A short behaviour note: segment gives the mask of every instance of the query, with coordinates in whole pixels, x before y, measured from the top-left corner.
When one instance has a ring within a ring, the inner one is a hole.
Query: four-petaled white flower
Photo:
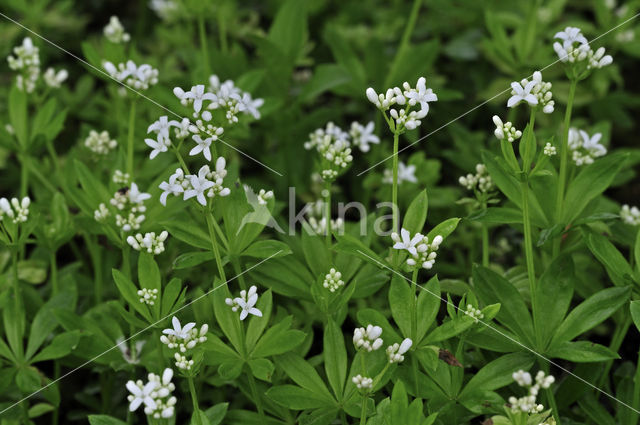
[[[512,82],[511,84],[512,90],[511,94],[513,95],[509,98],[507,105],[509,107],[514,107],[523,101],[528,103],[530,107],[538,104],[538,99],[531,91],[537,83],[534,81],[530,81],[523,87],[520,82]]]
[[[173,329],[164,329],[163,332],[166,335],[170,335],[174,336],[179,339],[185,339],[189,336],[189,332],[197,325],[193,322],[188,323],[182,327],[180,321],[175,315],[172,320]]]
[[[230,306],[234,312],[241,308],[240,320],[244,320],[249,314],[259,317],[262,317],[262,312],[257,308],[255,306],[258,300],[257,287],[253,284],[248,291],[243,290],[240,292],[240,296],[233,299],[230,298],[226,298],[225,303]]]
[[[163,190],[163,192],[160,197],[160,201],[163,206],[166,206],[166,201],[169,194],[176,196],[185,191],[182,185],[184,178],[184,173],[182,169],[178,168],[175,173],[170,176],[168,183],[163,181],[158,187]]]
[[[188,99],[193,101],[193,105],[195,113],[199,113],[202,107],[203,100],[215,101],[216,97],[213,93],[205,92],[205,85],[197,85],[192,87],[190,91],[184,92],[182,99]]]
[[[194,148],[193,147],[189,153],[190,157],[198,154],[198,153],[202,152],[205,158],[209,161],[212,159],[211,154],[210,147],[213,141],[213,137],[209,137],[202,139],[198,134],[192,136],[192,140],[197,144]]]
[[[353,122],[350,130],[349,134],[352,138],[352,142],[356,147],[357,145],[362,152],[368,152],[370,149],[369,143],[379,144],[380,140],[378,136],[374,134],[374,122],[370,122],[365,126],[357,122]]]
[[[413,106],[417,103],[420,103],[422,111],[429,112],[429,106],[428,102],[432,102],[438,100],[437,96],[431,88],[426,88],[426,80],[424,77],[420,77],[417,82],[415,90],[411,90],[409,84],[405,82],[404,85],[405,92],[403,93],[408,100],[409,105]]]
[[[401,239],[396,232],[392,234],[392,238],[395,243],[393,246],[394,249],[402,250],[406,250],[413,255],[417,255],[417,250],[416,245],[422,241],[423,237],[420,233],[416,234],[412,239],[409,232],[409,231],[403,228],[401,230]]]
[[[160,137],[159,136],[158,140],[154,140],[149,138],[144,139],[145,144],[153,149],[148,157],[152,160],[160,153],[167,152],[168,150],[168,146],[164,138]]]
[[[128,192],[129,199],[131,203],[135,204],[139,204],[143,202],[148,199],[150,199],[151,195],[147,193],[141,192],[140,192],[136,183],[132,183],[130,188]]]
[[[587,132],[583,130],[579,130],[581,136],[583,141],[582,147],[587,150],[591,152],[596,157],[605,155],[607,153],[607,149],[600,143],[599,143],[602,137],[602,133],[596,133],[592,136],[589,136]]]
[[[166,140],[170,138],[169,132],[171,127],[180,127],[181,125],[178,121],[174,120],[169,120],[167,116],[161,116],[158,120],[151,124],[148,128],[147,133],[153,132],[157,133],[158,137]]]
[[[156,382],[151,381],[143,386],[140,380],[137,383],[130,379],[126,384],[126,387],[131,394],[129,397],[130,404],[129,409],[133,412],[142,404],[151,409],[156,409],[157,405],[154,399],[151,395],[157,386]]]
[[[557,32],[553,37],[562,40],[564,48],[570,47],[573,43],[577,42],[581,44],[588,44],[587,39],[581,34],[581,30],[576,27],[566,27],[564,31]]]
[[[206,166],[201,167],[197,175],[189,175],[190,188],[184,191],[183,199],[187,200],[195,196],[197,200],[202,206],[206,206],[206,201],[205,192],[209,189],[214,186],[214,182],[207,179],[207,175],[209,172],[209,167],[205,165]]]

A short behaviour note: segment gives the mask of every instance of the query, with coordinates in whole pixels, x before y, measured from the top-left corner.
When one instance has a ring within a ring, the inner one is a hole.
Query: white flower
[[[572,158],[576,165],[579,166],[587,164],[592,164],[597,157],[603,156],[607,153],[607,149],[600,142],[602,135],[601,133],[596,133],[590,137],[586,131],[570,128],[568,136],[568,145],[572,152]]]
[[[146,90],[151,86],[157,84],[158,80],[158,70],[153,68],[149,65],[145,64],[137,66],[133,61],[129,60],[125,63],[120,63],[116,66],[112,63],[108,61],[103,62],[103,67],[110,76],[118,81],[123,82],[137,90]]]
[[[196,324],[192,322],[187,323],[183,328],[178,318],[175,315],[172,319],[173,329],[164,329],[163,334],[176,337],[178,339],[184,339],[188,338],[190,331],[194,328]]]
[[[155,400],[151,396],[151,394],[158,384],[151,381],[143,385],[142,381],[138,380],[137,382],[130,380],[126,383],[126,387],[132,395],[127,396],[130,403],[129,408],[133,413],[143,402],[147,408],[154,409],[157,407]]]
[[[310,150],[315,148],[320,155],[321,159],[320,167],[322,168],[321,173],[323,179],[330,181],[336,178],[340,172],[346,168],[353,160],[352,151],[350,147],[351,143],[349,139],[349,134],[345,132],[330,121],[323,130],[321,127],[309,135],[309,140],[304,143],[304,148]]]
[[[233,299],[227,298],[224,302],[231,307],[234,312],[241,308],[240,320],[244,320],[249,314],[254,315],[258,317],[262,317],[262,312],[257,308],[255,306],[258,300],[257,287],[254,285],[249,288],[248,292],[244,290],[240,291],[240,296]]]
[[[95,130],[91,130],[88,137],[85,139],[84,143],[85,147],[86,147],[94,153],[100,155],[106,155],[117,147],[117,141],[110,138],[108,131],[103,131],[99,133]]]
[[[412,183],[417,183],[417,179],[415,175],[416,170],[416,166],[412,164],[408,165],[401,161],[398,164],[398,172],[397,181],[398,185],[399,185],[406,181]],[[393,182],[393,174],[391,169],[385,169],[383,177],[383,183],[392,184]]]
[[[179,369],[186,370],[191,370],[194,364],[194,360],[190,359],[189,360],[186,356],[179,354],[181,353],[175,352],[177,353],[174,353],[175,364]]]
[[[412,238],[407,230],[403,228],[401,230],[402,238],[395,232],[391,233],[391,238],[395,243],[393,249],[407,250],[410,254],[406,261],[408,268],[412,270],[417,267],[421,267],[428,270],[432,268],[435,262],[437,256],[436,252],[444,238],[440,235],[435,236],[430,243],[429,238],[418,233]]]
[[[110,212],[107,207],[104,203],[100,203],[97,210],[94,211],[94,219],[99,222],[103,222],[110,214]],[[0,213],[0,217],[1,219],[1,215]]]
[[[160,197],[160,201],[162,205],[166,206],[166,201],[169,194],[176,196],[184,192],[183,182],[185,183],[183,170],[181,168],[177,168],[175,173],[170,176],[168,183],[163,181],[158,187],[163,190],[163,192]]]
[[[140,232],[134,236],[127,236],[127,243],[135,249],[135,250],[140,251],[144,250],[151,254],[157,255],[164,252],[164,242],[168,236],[168,231],[162,231],[157,237],[155,232],[145,233],[143,236]]]
[[[169,120],[167,116],[161,116],[159,119],[150,125],[147,130],[147,133],[154,132],[157,134],[159,139],[166,140],[170,140],[170,134],[169,134],[171,127],[180,127],[182,124],[175,120]]]
[[[517,106],[520,102],[525,102],[529,104],[529,106],[535,106],[538,104],[538,100],[536,96],[530,92],[532,91],[537,82],[534,81],[529,81],[524,86],[519,82],[512,82],[511,84],[512,90],[511,94],[513,95],[509,98],[507,105],[509,107],[513,107]]]
[[[372,387],[373,382],[372,378],[366,377],[364,377],[359,374],[352,378],[352,382],[355,384],[358,389],[366,390],[370,390]]]
[[[152,406],[145,403],[144,411],[147,416],[151,416],[155,419],[170,419],[174,414],[176,401],[178,399],[170,394],[175,390],[175,386],[171,381],[173,377],[173,370],[167,367],[163,372],[162,376],[159,376],[153,373],[148,374],[149,385],[154,383],[155,387],[149,395],[154,400],[154,405]],[[137,381],[141,386],[142,382]]]
[[[169,147],[168,140],[160,137],[158,137],[158,140],[155,140],[147,138],[146,137],[144,141],[146,145],[153,149],[148,157],[152,160],[160,153],[167,152]]]
[[[117,184],[124,185],[129,185],[131,181],[131,177],[130,177],[129,173],[125,173],[120,170],[116,169],[112,177],[112,181]]]
[[[417,103],[421,104],[421,109],[428,113],[429,107],[428,102],[438,101],[436,94],[434,94],[431,88],[426,88],[426,81],[425,77],[420,77],[416,85],[416,89],[411,89],[408,83],[406,81],[403,86],[405,90],[404,93],[405,97],[410,100],[408,100],[409,105],[413,106]]]
[[[132,183],[130,188],[128,192],[128,194],[130,202],[136,204],[140,204],[151,197],[151,195],[147,193],[141,192],[140,192],[136,183]]]
[[[149,0],[149,6],[161,19],[166,20],[170,20],[176,17],[176,13],[178,9],[178,5],[172,0]]]
[[[68,78],[68,73],[66,69],[62,69],[57,72],[49,66],[43,75],[44,80],[46,85],[52,88],[59,88],[64,81]]]
[[[185,190],[184,193],[183,199],[187,200],[195,196],[197,200],[202,206],[206,206],[205,192],[214,186],[214,182],[207,179],[207,175],[209,172],[209,167],[205,165],[206,166],[201,167],[197,175],[190,175],[186,176],[189,180],[190,185],[189,189]]]
[[[323,283],[323,287],[330,290],[330,292],[334,292],[341,287],[346,283],[342,280],[341,281],[342,274],[334,268],[331,268],[328,274],[326,274]]]
[[[352,139],[352,143],[356,146],[363,152],[368,152],[370,149],[369,143],[377,144],[381,143],[379,137],[374,134],[374,123],[371,121],[365,126],[357,122],[353,122],[349,133]]]
[[[19,89],[29,93],[34,92],[40,73],[40,68],[39,49],[35,46],[30,38],[23,39],[22,45],[14,47],[13,51],[16,56],[10,55],[7,59],[10,69],[20,72],[16,77],[16,85]]]
[[[259,193],[257,195],[257,201],[259,205],[267,205],[267,203],[268,199],[272,199],[274,195],[272,190],[268,190],[270,191],[265,191],[265,189],[260,189]]]
[[[27,221],[29,213],[29,207],[31,202],[29,197],[25,197],[20,200],[17,198],[12,198],[10,202],[8,199],[3,197],[4,198],[0,198],[0,221],[2,221],[4,214],[11,218],[13,223],[22,223]]]
[[[630,207],[630,206],[626,204],[621,207],[620,215],[621,219],[627,224],[634,226],[640,226],[640,210],[635,206]]]
[[[192,156],[196,155],[201,152],[202,152],[205,158],[209,161],[211,161],[211,154],[210,147],[213,139],[210,137],[203,139],[198,135],[193,135],[192,138],[193,141],[196,142],[196,147],[192,148],[188,155]]]
[[[581,30],[579,28],[567,26],[564,31],[557,32],[553,37],[562,40],[563,44],[565,48],[572,45],[576,42],[582,44],[588,44],[587,39],[581,34]]]
[[[374,326],[370,324],[365,328],[364,327],[356,328],[354,331],[353,340],[354,346],[358,349],[362,348],[363,349],[370,352],[379,349],[382,345],[384,340],[380,338],[382,332],[382,328],[378,326]]]
[[[182,99],[187,99],[193,102],[194,112],[199,113],[202,108],[202,104],[204,100],[215,101],[217,98],[213,93],[205,92],[205,85],[199,85],[191,87],[191,89],[183,94]]]
[[[536,384],[533,384],[533,380],[530,374],[522,370],[518,370],[511,375],[519,386],[528,388],[528,395],[518,398],[512,396],[508,399],[512,412],[538,413],[544,410],[544,406],[536,402],[536,399],[539,392],[540,388],[549,388],[555,380],[554,376],[548,375],[547,377],[543,371],[538,372],[535,379]]]
[[[614,61],[610,55],[605,55],[605,51],[604,47],[600,47],[594,52],[581,32],[579,28],[572,27],[568,27],[564,30],[555,34],[554,38],[559,39],[563,42],[554,42],[553,47],[557,54],[560,61],[571,63],[586,62],[586,71],[595,68],[601,68],[609,65]]]
[[[516,129],[511,122],[503,123],[501,119],[495,114],[492,119],[496,127],[494,134],[497,139],[501,140],[505,138],[510,142],[513,142],[522,136],[522,132]]]
[[[402,344],[395,343],[387,348],[386,352],[389,359],[389,363],[401,363],[404,359],[403,353],[404,354],[412,347],[413,342],[410,338],[406,338],[400,343]]]
[[[551,91],[552,83],[542,81],[542,75],[540,71],[536,71],[533,73],[532,80],[536,83],[532,90],[532,92],[536,97],[538,101],[538,105],[542,107],[542,112],[548,114],[553,112],[555,103],[551,96],[553,96]],[[529,82],[525,79],[520,83],[524,86]]]
[[[264,104],[264,100],[260,98],[256,99],[252,99],[251,95],[245,91],[240,98],[240,96],[236,94],[236,100],[238,101],[239,109],[242,112],[252,115],[255,119],[259,119],[261,115],[258,109]]]
[[[127,43],[130,39],[130,34],[126,33],[118,17],[116,16],[111,16],[109,23],[105,27],[103,31],[106,38],[113,43]]]
[[[417,233],[412,239],[409,232],[409,231],[403,228],[401,230],[401,239],[395,231],[391,236],[395,243],[393,246],[394,249],[402,250],[406,250],[413,255],[417,255],[416,245],[423,240],[423,234]]]
[[[554,146],[549,142],[547,142],[543,149],[543,151],[544,155],[548,156],[552,156],[556,155],[557,151],[555,146]]]
[[[494,184],[492,179],[487,170],[485,164],[476,164],[476,174],[468,174],[459,178],[459,183],[463,186],[468,190],[474,190],[477,188],[480,192],[485,193],[489,192],[494,189]]]

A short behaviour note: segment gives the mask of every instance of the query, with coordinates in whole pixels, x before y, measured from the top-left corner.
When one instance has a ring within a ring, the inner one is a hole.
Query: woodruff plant
[[[145,57],[139,29],[113,15],[98,36],[82,45],[88,61],[105,80],[105,88],[52,68],[41,75],[39,42],[26,37],[7,59],[15,78],[8,93],[8,120],[0,142],[21,167],[15,194],[8,185],[0,199],[0,390],[0,421],[4,424],[67,423],[88,418],[90,425],[255,424],[436,424],[537,425],[595,423],[632,425],[638,421],[640,368],[628,362],[617,363],[632,323],[640,329],[640,213],[636,205],[617,205],[602,192],[633,174],[624,164],[633,156],[611,148],[608,126],[572,117],[577,90],[618,66],[602,47],[594,50],[577,27],[566,27],[545,47],[549,57],[555,52],[568,81],[546,68],[511,83],[506,109],[493,113],[479,109],[485,125],[478,134],[452,129],[452,137],[465,139],[464,148],[423,150],[417,139],[434,101],[444,113],[459,91],[428,65],[418,74],[406,58],[422,58],[435,43],[411,47],[410,39],[422,2],[415,0],[395,59],[376,77],[353,50],[359,48],[332,23],[322,33],[337,64],[312,65],[304,1],[286,0],[266,33],[251,13],[236,15],[239,4],[165,0],[149,4],[164,22],[156,50]],[[534,6],[510,37],[516,17],[487,14],[483,50],[506,73],[542,64],[537,38],[548,11]],[[281,231],[287,207],[280,195],[287,183],[302,180],[312,184],[297,191],[303,202],[313,202],[302,230]],[[389,229],[375,229],[382,212],[335,218],[335,203],[350,198],[393,206]],[[465,169],[457,181],[438,183],[440,158],[430,158],[434,152]],[[313,99],[331,89],[345,107],[315,110]],[[254,155],[275,149],[283,160],[263,169]],[[73,91],[86,93],[99,100],[80,112]],[[63,124],[76,136],[76,146],[61,148]],[[350,171],[365,165],[373,177],[366,184]],[[387,53],[373,42],[365,63]],[[460,56],[460,40],[446,45],[447,57]],[[215,25],[220,45],[210,49],[208,29]],[[399,154],[412,146],[416,152],[400,161]],[[379,94],[366,83],[383,87],[397,85]],[[160,113],[147,99],[168,105]],[[400,150],[400,135],[406,135],[410,145]],[[507,234],[511,251],[497,240]],[[611,336],[602,330],[613,321]]]

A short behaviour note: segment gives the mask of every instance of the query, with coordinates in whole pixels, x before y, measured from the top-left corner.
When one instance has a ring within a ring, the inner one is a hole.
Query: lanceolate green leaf
[[[314,368],[307,362],[297,354],[287,353],[277,357],[276,362],[294,382],[317,396],[316,399],[321,400],[325,403],[331,403],[333,399],[326,386]]]
[[[539,279],[537,285],[537,317],[543,318],[538,324],[542,347],[546,345],[564,318],[571,303],[575,281],[573,262],[570,256],[564,255],[556,259],[547,269]]]
[[[332,389],[338,400],[342,399],[342,394],[347,372],[347,354],[342,331],[332,319],[329,319],[325,327],[324,340],[324,359],[325,371]]]
[[[426,190],[423,190],[415,197],[409,206],[403,220],[402,227],[410,232],[411,236],[417,233],[422,233],[427,216],[428,206],[428,200]]]

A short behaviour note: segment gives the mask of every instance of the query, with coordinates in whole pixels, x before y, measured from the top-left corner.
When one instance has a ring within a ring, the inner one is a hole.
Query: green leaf
[[[537,317],[544,318],[544,320],[540,320],[538,324],[543,346],[545,346],[566,315],[571,302],[575,281],[573,261],[570,256],[562,256],[555,259],[539,279],[536,290],[537,294]]]
[[[323,349],[325,371],[330,384],[338,400],[341,400],[347,372],[347,356],[343,333],[333,320],[330,317],[325,328]]]
[[[253,243],[243,251],[241,255],[250,257],[263,259],[266,258],[274,258],[286,256],[292,253],[288,245],[280,241],[272,240],[260,240]]]
[[[329,401],[319,398],[314,392],[307,389],[292,385],[281,385],[270,388],[266,393],[267,396],[275,402],[290,409],[296,410],[300,410],[326,407],[331,404]]]
[[[305,335],[303,331],[289,329],[293,318],[290,315],[277,324],[269,328],[258,342],[252,353],[252,357],[264,357],[281,354],[291,350],[303,342]]]
[[[620,358],[617,353],[614,352],[605,346],[587,341],[582,341],[570,342],[566,341],[555,345],[549,350],[545,354],[550,357],[554,358],[558,358],[578,363],[597,362],[601,362],[607,360]]]
[[[301,235],[303,253],[306,261],[314,275],[317,276],[323,275],[329,272],[331,263],[329,257],[325,244],[324,237],[316,235],[311,235],[307,232],[303,230]]]
[[[310,102],[325,92],[348,83],[351,81],[351,76],[342,66],[334,64],[321,64],[316,67],[312,77],[302,90],[298,99],[302,102]]]
[[[55,409],[53,405],[46,403],[39,403],[29,408],[28,413],[28,417],[31,419],[39,417],[45,414],[54,410]]]
[[[271,378],[273,374],[275,366],[273,364],[270,360],[262,358],[257,359],[249,359],[248,363],[252,373],[255,377],[259,379],[267,382],[271,382]]]
[[[635,325],[638,330],[640,330],[640,300],[634,300],[636,301],[631,301],[630,306],[630,308],[631,316]]]
[[[78,160],[73,160],[74,167],[78,181],[84,190],[83,194],[90,200],[92,208],[96,209],[100,203],[104,202],[112,197],[112,195],[107,189],[94,175],[88,168],[87,166]]]
[[[247,351],[252,351],[268,323],[271,315],[273,303],[272,302],[272,292],[270,289],[260,296],[256,307],[263,313],[263,317],[250,316],[245,339]]]
[[[431,344],[449,339],[465,331],[475,324],[474,318],[464,315],[447,321],[442,324],[429,333],[424,340],[423,344]]]
[[[138,264],[138,276],[140,287],[150,289],[157,289],[160,294],[162,289],[161,284],[161,277],[159,268],[152,255],[145,252],[142,252],[139,257]]]
[[[453,217],[455,218],[450,218],[440,223],[433,228],[427,235],[427,236],[431,242],[435,236],[440,235],[444,240],[456,229],[459,222],[461,218]]]
[[[88,418],[90,425],[126,425],[126,422],[120,421],[120,420],[107,415],[89,415]]]
[[[35,363],[47,360],[57,359],[65,356],[75,349],[80,338],[80,331],[72,331],[70,332],[66,332],[55,336],[49,345],[48,345],[35,356],[31,361],[31,363]]]
[[[25,358],[31,358],[35,353],[44,341],[58,325],[52,310],[56,308],[71,308],[74,301],[74,295],[67,291],[64,291],[53,297],[39,309],[31,324],[29,338]]]
[[[20,360],[22,359],[24,351],[23,344],[23,340],[25,329],[25,314],[23,309],[19,309],[15,302],[13,300],[9,300],[3,309],[3,315],[4,327],[8,343],[16,357]]]
[[[508,385],[513,382],[512,373],[520,369],[527,370],[533,365],[534,359],[531,354],[524,352],[518,352],[504,355],[488,363],[479,370],[468,382],[460,394],[460,398],[463,399],[478,391],[492,391]]]
[[[174,237],[194,247],[206,250],[211,250],[212,248],[211,242],[209,239],[207,230],[202,228],[191,220],[174,220],[172,221],[165,221],[158,223],[159,226],[165,229]]]
[[[402,227],[410,232],[411,235],[422,232],[427,217],[428,207],[428,200],[426,190],[422,190],[413,200],[409,206],[403,220]]]
[[[555,348],[557,343],[571,340],[596,326],[605,320],[618,310],[629,298],[631,291],[631,287],[615,287],[602,290],[593,295],[574,308],[564,321],[559,327],[552,341],[551,349]]]
[[[210,425],[217,425],[221,424],[221,423],[224,418],[226,414],[228,409],[229,403],[223,402],[224,403],[219,403],[211,407],[204,412],[206,416],[209,421]]]
[[[348,234],[341,235],[335,234],[334,236],[338,242],[334,246],[334,250],[338,252],[357,256],[370,263],[382,268],[389,267],[389,264],[385,261],[372,250],[364,245],[358,238]]]
[[[528,170],[531,168],[531,164],[535,155],[536,149],[536,139],[533,130],[528,123],[524,131],[519,145],[520,155],[523,161],[523,170]]]
[[[624,286],[632,283],[633,270],[627,261],[617,248],[603,235],[590,231],[584,230],[583,233],[586,244],[589,249],[603,265],[613,283],[619,286]]]
[[[23,149],[27,149],[28,143],[27,106],[27,97],[26,93],[19,89],[16,85],[12,84],[9,94],[9,117],[17,138]]]
[[[504,207],[489,207],[491,208],[481,209],[471,214],[467,218],[467,220],[490,224],[515,224],[522,223],[522,213],[519,209]]]
[[[398,326],[405,337],[413,337],[411,334],[411,316],[410,307],[408,307],[414,303],[415,296],[410,288],[409,283],[395,273],[392,277],[388,297],[392,315],[395,322]]]
[[[612,154],[599,159],[592,164],[585,167],[568,186],[564,203],[562,223],[566,224],[571,222],[580,215],[588,203],[603,192],[609,187],[628,157],[628,153],[623,154]]]
[[[441,293],[439,281],[436,275],[420,288],[417,303],[417,318],[418,318],[416,342],[418,345],[434,321],[440,308],[441,300]]]
[[[268,39],[276,45],[287,57],[293,65],[302,53],[308,35],[307,24],[306,1],[296,0],[286,0],[280,8],[269,30]]]
[[[325,404],[334,402],[333,398],[317,372],[310,364],[297,354],[291,353],[287,353],[276,357],[276,364],[298,385],[314,394],[315,402],[321,402]]]
[[[152,322],[152,318],[146,305],[140,302],[140,298],[137,294],[137,287],[123,273],[116,269],[112,269],[112,275],[118,289],[125,301],[149,322]]]
[[[173,264],[173,268],[176,270],[192,268],[209,261],[213,261],[215,258],[213,252],[209,251],[196,251],[194,252],[189,252],[181,254],[174,260]]]
[[[239,319],[239,313],[234,311],[225,303],[225,299],[232,297],[226,285],[219,290],[213,291],[211,295],[213,298],[214,310],[214,314],[219,325],[223,332],[238,352],[242,352],[243,346],[241,339],[241,326],[243,326]],[[219,280],[216,278],[216,284],[219,284]]]
[[[162,303],[161,316],[164,317],[170,314],[170,312],[174,310],[180,306],[184,301],[186,289],[182,287],[182,283],[180,279],[174,277],[165,287],[162,292]]]
[[[16,383],[19,389],[26,393],[31,393],[40,390],[42,385],[42,378],[38,371],[35,367],[29,366],[27,367],[21,367],[18,371],[16,377]]]
[[[235,361],[224,362],[219,365],[218,369],[218,373],[223,380],[228,381],[232,381],[238,378],[242,373],[244,362],[241,360],[233,360]]]

